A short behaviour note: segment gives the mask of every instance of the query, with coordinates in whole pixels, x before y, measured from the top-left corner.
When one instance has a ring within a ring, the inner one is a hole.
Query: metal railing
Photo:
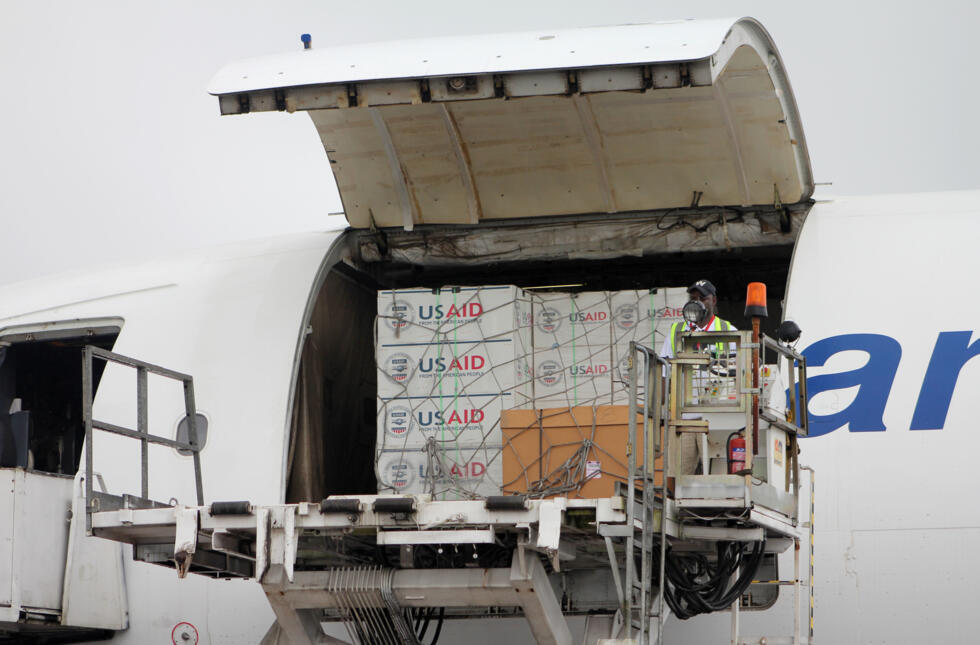
[[[669,362],[650,348],[631,342],[629,354],[629,428],[627,496],[627,525],[632,530],[626,535],[625,582],[623,589],[624,619],[627,639],[631,638],[632,622],[632,587],[635,574],[634,552],[635,498],[636,480],[641,478],[643,486],[643,515],[640,548],[641,552],[638,645],[649,645],[653,539],[656,496],[658,487],[663,501],[666,482],[666,469],[662,473],[661,486],[656,486],[656,458],[666,458],[666,446],[661,444],[661,427],[664,420],[664,393],[669,391]],[[659,580],[663,580],[666,543],[666,516],[662,506],[658,531],[660,539]],[[643,421],[643,470],[639,473],[637,462],[638,428],[637,417],[641,413]],[[657,621],[658,625],[657,644],[662,641],[663,592],[658,595]],[[640,408],[640,384],[637,373],[640,362],[644,367],[642,389],[643,404]]]
[[[87,344],[83,350],[82,381],[82,399],[85,436],[85,462],[86,528],[90,533],[92,527],[91,514],[99,510],[93,486],[93,435],[95,429],[139,440],[141,444],[141,499],[149,502],[148,451],[151,443],[191,452],[193,456],[197,505],[202,506],[204,502],[200,458],[200,445],[197,432],[197,419],[192,376],[181,373],[93,346]],[[137,378],[137,430],[94,419],[92,411],[94,391],[93,362],[95,358],[135,368]],[[183,384],[186,417],[188,421],[188,442],[153,435],[148,432],[148,373],[179,381]]]
[[[808,433],[808,415],[800,412],[806,408],[808,402],[806,377],[806,358],[790,347],[764,335],[761,338],[764,350],[774,350],[778,354],[777,363],[781,359],[785,359],[786,371],[788,382],[788,402],[785,420],[766,418],[770,422],[795,435],[806,437]]]

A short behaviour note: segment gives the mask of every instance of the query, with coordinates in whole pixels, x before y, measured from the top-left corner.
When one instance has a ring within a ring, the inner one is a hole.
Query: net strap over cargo
[[[384,292],[379,298],[374,342],[378,350],[378,374],[387,394],[379,397],[379,424],[376,469],[381,490],[421,490],[437,498],[473,498],[478,490],[509,491],[520,480],[519,492],[540,496],[573,494],[590,480],[602,477],[624,478],[626,456],[606,450],[595,436],[595,414],[587,421],[574,420],[575,433],[558,442],[543,441],[540,453],[530,460],[517,456],[524,472],[503,482],[498,473],[502,449],[508,451],[519,436],[503,436],[499,415],[501,410],[545,407],[559,415],[581,406],[593,408],[625,400],[628,383],[624,346],[640,336],[650,345],[658,345],[687,295],[683,288],[622,292],[529,294],[523,311],[513,303],[492,300],[503,287],[448,287],[435,290],[416,289]],[[414,488],[403,479],[390,483],[392,468],[425,481]],[[430,304],[420,305],[417,317],[405,294],[423,295]],[[512,319],[510,326],[486,323],[494,316]],[[391,461],[398,452],[404,459],[397,463]],[[401,363],[395,366],[392,356],[398,356]]]

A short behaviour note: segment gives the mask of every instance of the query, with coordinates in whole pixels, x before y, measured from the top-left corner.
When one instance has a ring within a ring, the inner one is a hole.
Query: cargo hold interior
[[[315,501],[335,494],[375,494],[377,487],[374,466],[377,380],[374,356],[378,289],[512,284],[529,290],[586,291],[682,287],[704,277],[717,286],[719,315],[743,330],[751,326],[743,316],[746,285],[756,280],[767,284],[769,316],[762,330],[772,334],[782,319],[782,305],[794,243],[809,207],[809,203],[767,210],[706,209],[676,210],[587,218],[553,218],[546,222],[507,221],[498,226],[450,227],[419,227],[415,229],[348,230],[333,248],[313,306],[296,385],[288,458],[286,502]]]

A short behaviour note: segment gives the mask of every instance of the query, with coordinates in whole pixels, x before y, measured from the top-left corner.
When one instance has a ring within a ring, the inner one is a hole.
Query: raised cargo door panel
[[[265,110],[309,111],[330,161],[349,223],[359,228],[478,223],[491,220],[710,206],[792,204],[808,199],[813,187],[809,159],[794,98],[776,49],[765,30],[751,18],[727,22],[727,33],[715,20],[570,30],[545,36],[535,33],[480,37],[468,49],[485,49],[486,57],[463,51],[456,61],[414,66],[400,59],[442,54],[457,39],[436,39],[377,45],[375,50],[393,56],[390,68],[376,63],[367,73],[356,73],[373,54],[370,46],[340,47],[241,63],[220,72],[210,87],[226,115]],[[606,41],[617,56],[598,53],[596,43]],[[313,60],[330,61],[317,72]]]

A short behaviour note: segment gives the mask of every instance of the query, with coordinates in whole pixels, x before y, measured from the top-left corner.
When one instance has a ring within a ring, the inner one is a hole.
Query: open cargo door
[[[775,45],[759,22],[745,18],[429,39],[306,50],[231,64],[213,78],[209,92],[218,96],[223,115],[273,110],[309,111],[329,158],[351,227],[412,227],[422,224],[476,224],[488,220],[713,206],[753,206],[791,204],[806,200],[814,189],[809,160],[794,96]]]

